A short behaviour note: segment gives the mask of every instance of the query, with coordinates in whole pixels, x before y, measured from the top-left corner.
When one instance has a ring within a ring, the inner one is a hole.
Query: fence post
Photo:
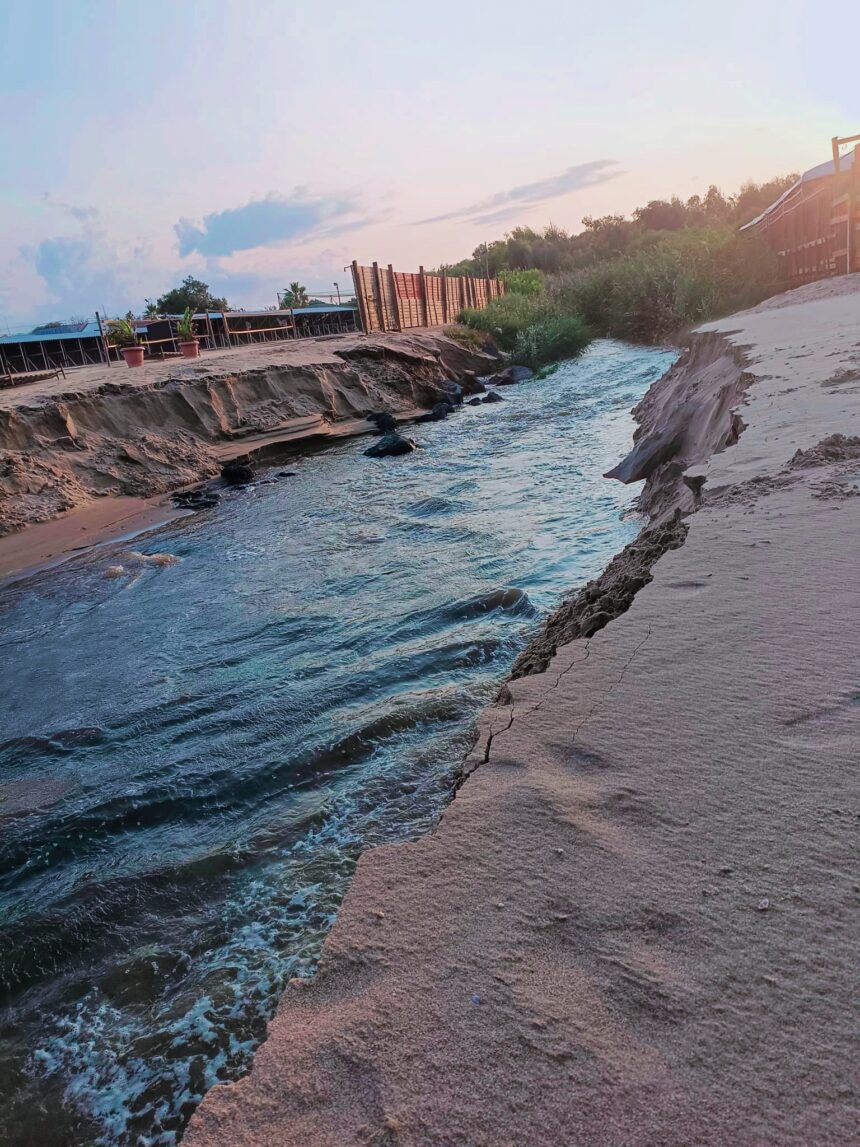
[[[359,312],[359,319],[362,330],[365,334],[370,333],[370,327],[367,310],[367,302],[363,284],[363,280],[360,274],[358,263],[354,260],[351,265],[354,290]]]
[[[398,332],[403,330],[402,326],[398,301],[396,279],[392,264],[388,264],[387,268],[391,295],[391,300]]]
[[[106,362],[109,368],[111,364],[109,349],[105,336],[101,317],[97,310],[95,313],[100,335],[101,349],[104,354]]]
[[[442,313],[443,319],[443,323],[447,324],[449,320],[448,309],[448,298],[447,294],[448,288],[448,280],[447,276],[444,272],[441,276]]]
[[[427,297],[425,273],[423,265],[419,266],[420,303],[421,325],[425,327],[429,326],[428,317]]]
[[[378,262],[374,261],[372,267],[376,300],[376,308],[380,331],[385,332],[387,329],[383,304],[381,282]]]

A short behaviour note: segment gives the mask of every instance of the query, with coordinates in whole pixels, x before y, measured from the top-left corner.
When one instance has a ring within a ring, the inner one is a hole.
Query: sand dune
[[[363,858],[314,980],[290,986],[249,1078],[211,1090],[183,1139],[186,1145],[386,1145],[768,1147],[851,1144],[857,1141],[856,1026],[852,987],[860,941],[856,902],[857,746],[860,736],[856,650],[860,641],[860,455],[850,440],[860,433],[860,276],[810,287],[705,328],[691,354],[710,358],[700,377],[682,365],[640,405],[643,434],[674,433],[676,449],[653,467],[645,503],[670,516],[673,498],[699,493],[682,546],[665,550],[627,609],[590,636],[561,644],[544,671],[512,680],[485,715],[468,766],[474,770],[434,833],[417,843],[377,849]],[[746,377],[734,396],[745,428],[731,434],[732,404],[722,401],[742,370]],[[710,413],[716,437],[688,417],[698,401]],[[692,488],[671,466],[694,466]]]

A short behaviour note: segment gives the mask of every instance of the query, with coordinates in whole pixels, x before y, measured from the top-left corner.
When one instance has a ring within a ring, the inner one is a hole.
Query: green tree
[[[309,306],[307,288],[294,280],[284,292],[280,299],[281,306],[284,308],[294,308]]]
[[[208,284],[189,275],[182,282],[180,286],[169,291],[158,299],[156,305],[157,312],[163,314],[182,314],[187,308],[194,313],[212,311],[227,311],[229,307],[226,299],[213,296],[210,292]]]

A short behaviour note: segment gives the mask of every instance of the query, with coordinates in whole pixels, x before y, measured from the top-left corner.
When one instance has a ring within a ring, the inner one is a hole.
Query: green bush
[[[499,274],[499,278],[505,285],[508,293],[530,296],[543,294],[545,287],[544,275],[540,270],[536,269],[528,270],[504,270]]]
[[[484,310],[467,309],[460,314],[459,321],[470,328],[484,332],[490,336],[501,349],[512,354],[516,362],[533,367],[537,367],[579,354],[591,340],[586,325],[580,315],[570,311],[544,294],[536,295],[508,294],[492,301]]]
[[[510,352],[514,350],[518,334],[525,328],[547,316],[553,307],[544,296],[528,296],[517,294],[508,294],[490,301],[485,309],[481,310],[466,308],[458,317],[458,321],[471,328],[482,331],[490,335],[501,349]]]
[[[516,362],[536,369],[578,355],[589,343],[590,335],[583,319],[577,314],[554,313],[520,331],[516,340],[513,355]]]
[[[625,254],[581,271],[556,276],[549,284],[549,296],[562,311],[579,313],[595,333],[649,343],[668,341],[686,327],[750,306],[778,290],[776,259],[758,238],[740,234],[727,226],[688,228],[676,232],[646,233]]]

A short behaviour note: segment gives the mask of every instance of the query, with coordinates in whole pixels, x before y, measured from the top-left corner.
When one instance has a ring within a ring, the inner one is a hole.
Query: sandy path
[[[837,463],[788,467],[791,457],[835,433],[860,436],[860,275],[710,326],[744,349],[753,379],[742,414],[747,426],[738,443],[707,464],[704,504],[690,519],[686,544],[662,557],[628,611],[590,638],[563,646],[544,673],[511,682],[509,699],[486,712],[471,763],[477,767],[433,834],[416,843],[377,849],[363,858],[315,979],[289,989],[247,1079],[211,1090],[183,1139],[187,1147],[382,1145],[768,1147],[851,1144],[858,1140],[856,1069],[857,856],[860,603],[860,441]]]

